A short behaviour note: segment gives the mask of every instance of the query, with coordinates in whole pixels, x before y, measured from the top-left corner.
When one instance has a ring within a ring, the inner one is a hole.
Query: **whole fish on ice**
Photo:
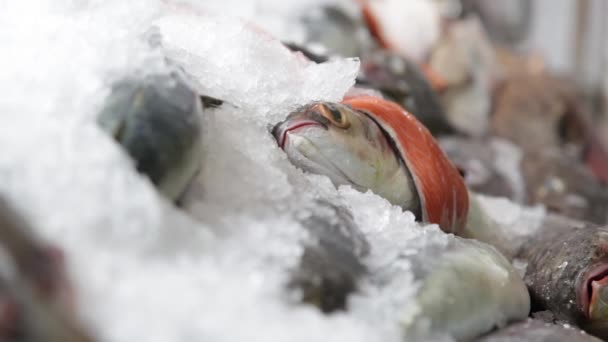
[[[602,338],[608,338],[608,228],[554,216],[549,216],[545,221],[540,231],[533,235],[522,248],[518,257],[527,262],[525,281],[529,287],[534,309],[551,311],[557,320],[577,325]]]
[[[448,243],[420,247],[416,252],[402,257],[410,260],[414,269],[414,276],[421,284],[416,297],[416,302],[421,308],[420,313],[411,317],[404,317],[401,322],[405,327],[406,335],[418,338],[430,335],[446,333],[458,340],[469,340],[489,331],[496,327],[500,327],[510,322],[522,320],[528,316],[530,309],[530,299],[525,284],[518,273],[508,260],[494,248],[484,243],[470,239],[448,236]],[[419,244],[425,246],[426,240]]]
[[[291,113],[286,120],[276,125],[273,130],[273,135],[292,163],[305,171],[328,176],[335,185],[349,185],[360,191],[370,190],[390,202],[414,213],[420,221],[438,224],[444,231],[467,237],[472,237],[496,246],[502,250],[501,242],[503,238],[498,230],[494,229],[493,222],[480,207],[475,196],[469,192],[459,171],[449,160],[429,131],[412,115],[395,103],[374,96],[357,96],[345,100],[341,103],[318,102],[305,106]]]

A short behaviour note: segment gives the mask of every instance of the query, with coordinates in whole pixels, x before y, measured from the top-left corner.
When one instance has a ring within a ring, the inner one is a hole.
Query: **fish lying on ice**
[[[148,177],[163,195],[173,201],[177,201],[200,168],[202,156],[201,145],[201,133],[202,99],[192,89],[181,74],[175,71],[165,74],[155,74],[142,77],[134,77],[121,80],[113,85],[111,93],[98,117],[98,124],[118,142],[134,161],[137,170]]]
[[[369,190],[406,210],[412,211],[420,221],[438,224],[444,231],[465,237],[472,237],[491,244],[502,250],[503,238],[491,219],[481,208],[475,195],[469,192],[460,173],[447,157],[429,131],[412,115],[395,103],[374,96],[357,96],[338,103],[323,102],[310,104],[291,113],[286,120],[276,125],[273,130],[273,135],[292,163],[305,171],[328,176],[335,186],[348,185],[362,192]]]
[[[608,227],[579,222],[551,214],[545,220],[541,229],[528,240],[522,247],[518,257],[527,262],[525,280],[530,292],[534,309],[551,311],[557,320],[577,325],[600,338],[608,338]]]
[[[525,319],[529,313],[530,305],[529,296],[523,280],[507,259],[491,246],[477,241],[446,235],[440,240],[430,240],[423,236],[410,242],[412,250],[407,253],[400,253],[391,263],[408,262],[415,281],[418,285],[411,305],[419,310],[404,310],[403,315],[395,318],[401,326],[406,338],[425,338],[436,335],[449,335],[461,340],[473,338],[509,322]],[[360,287],[362,279],[372,282],[377,281],[365,262],[371,247],[346,208],[319,201],[318,206],[300,220],[313,239],[305,245],[304,255],[298,267],[293,271],[290,285],[303,293],[303,302],[316,306],[324,312],[348,309],[348,296],[355,292],[365,295],[365,289]]]
[[[528,316],[530,309],[530,298],[524,282],[509,261],[492,246],[472,239],[465,239],[449,235],[447,245],[442,244],[426,246],[407,256],[414,268],[414,277],[421,283],[415,300],[421,309],[420,313],[402,321],[407,336],[422,337],[426,334],[447,334],[458,340],[469,340],[498,327],[503,326],[510,322],[522,320]]]

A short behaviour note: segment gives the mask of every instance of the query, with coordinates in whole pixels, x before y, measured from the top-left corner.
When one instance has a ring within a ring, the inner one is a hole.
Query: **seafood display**
[[[178,72],[174,72],[164,75],[150,75],[142,79],[128,78],[120,81],[113,85],[111,93],[98,117],[99,125],[120,144],[133,160],[137,171],[147,176],[163,195],[173,201],[177,201],[199,169],[202,158],[200,141],[201,137],[200,119],[202,114],[203,100],[192,89]]]
[[[601,133],[605,128],[607,101],[570,71],[555,68],[555,60],[531,45],[539,3],[519,1],[501,5],[483,0],[306,0],[298,3],[273,0],[146,1],[64,4],[43,0],[36,10],[12,3],[0,23],[7,48],[0,85],[3,89],[0,170],[0,341],[242,341],[252,337],[269,342],[363,341],[608,341],[608,145]],[[583,31],[585,3],[577,7],[577,32]]]

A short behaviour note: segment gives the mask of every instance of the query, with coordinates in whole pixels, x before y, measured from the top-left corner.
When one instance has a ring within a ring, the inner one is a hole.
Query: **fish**
[[[447,235],[447,243],[429,243],[429,241],[412,241],[413,246],[421,246],[411,253],[402,255],[412,264],[414,279],[421,284],[415,296],[415,303],[420,309],[417,314],[403,316],[401,322],[406,339],[422,339],[432,336],[448,335],[459,341],[467,341],[511,322],[525,320],[530,311],[530,298],[525,284],[520,275],[506,258],[494,247],[479,241]]]
[[[428,239],[424,235],[410,242],[412,251],[399,253],[391,263],[408,262],[412,268],[403,268],[403,272],[410,272],[417,286],[410,305],[418,310],[403,310],[408,313],[397,318],[405,338],[426,338],[435,334],[452,336],[461,341],[478,336],[506,323],[526,319],[530,309],[529,295],[521,277],[506,258],[492,246],[474,240],[448,235],[444,239]],[[302,302],[316,307],[326,314],[349,309],[348,296],[355,294],[362,296],[368,295],[361,282],[378,282],[375,272],[384,273],[383,267],[373,270],[365,264],[372,247],[354,220],[352,214],[345,206],[333,204],[326,200],[318,200],[313,208],[305,209],[306,215],[298,215],[303,226],[310,235],[311,240],[307,242],[300,264],[292,271],[290,287],[302,291]]]
[[[40,240],[34,236],[32,228],[14,207],[5,198],[0,198],[0,249],[3,261],[8,261],[12,268],[12,272],[0,271],[0,339],[4,340],[70,342],[90,342],[94,340],[92,336],[82,325],[76,316],[75,307],[75,294],[65,268],[64,257],[60,249]]]
[[[608,227],[587,222],[574,220],[553,213],[545,219],[540,230],[533,234],[521,248],[517,257],[527,263],[524,279],[530,291],[534,311],[548,310],[555,316],[556,320],[579,326],[590,333],[604,339],[608,338],[608,302],[605,297],[608,292]]]
[[[372,54],[368,54],[362,58],[362,65],[360,74],[356,80],[356,86],[380,90],[384,97],[398,103],[415,116],[421,123],[425,125],[434,136],[452,135],[457,132],[448,120],[435,88],[442,88],[438,85],[433,86],[432,81],[429,77],[429,71],[425,70],[409,59],[398,54],[382,51],[377,51]]]
[[[496,331],[474,341],[477,342],[573,342],[600,342],[601,340],[591,335],[587,334],[574,326],[563,325],[544,322],[544,321],[531,318],[525,321],[510,325],[502,329]]]
[[[361,280],[367,272],[367,268],[361,260],[368,255],[370,246],[367,240],[355,223],[352,214],[346,207],[337,205],[325,200],[317,200],[314,207],[305,215],[299,215],[299,221],[308,233],[310,238],[304,243],[304,251],[299,264],[292,272],[288,287],[301,291],[301,302],[316,306],[324,313],[347,310],[349,295],[357,291]]]
[[[445,232],[486,242],[506,252],[509,247],[504,245],[504,234],[495,221],[484,212],[475,193],[468,190],[460,172],[449,160],[427,128],[396,103],[375,96],[359,95],[340,102],[317,102],[306,105],[290,113],[286,119],[273,127],[272,133],[279,146],[295,166],[307,172],[327,176],[335,186],[348,185],[361,192],[371,191],[389,202],[413,213],[419,221],[436,224]]]
[[[377,97],[362,95],[345,100],[341,103],[319,102],[302,107],[289,115],[286,120],[274,126],[273,134],[279,145],[295,165],[309,172],[327,175],[335,185],[350,185],[361,191],[371,190],[391,202],[415,213],[421,220],[438,224],[447,232],[457,232],[463,229],[468,207],[468,196],[466,187],[458,170],[451,164],[426,127],[397,104]]]
[[[201,167],[202,159],[201,135],[202,137],[201,119],[203,112],[203,101],[209,105],[221,105],[207,97],[202,97],[193,90],[182,73],[175,69],[170,72],[141,76],[128,76],[119,80],[112,84],[111,91],[97,117],[97,122],[100,128],[118,143],[134,162],[136,170],[149,179],[163,196],[173,202],[177,202]]]

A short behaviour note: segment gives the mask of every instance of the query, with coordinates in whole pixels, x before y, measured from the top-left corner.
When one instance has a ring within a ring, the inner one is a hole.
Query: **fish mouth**
[[[597,267],[589,273],[582,285],[581,294],[582,308],[586,316],[591,320],[604,321],[608,321],[608,264]]]
[[[274,134],[275,138],[278,142],[279,146],[282,150],[285,150],[285,146],[287,139],[288,134],[291,132],[295,133],[297,131],[306,127],[319,126],[325,129],[327,128],[324,125],[316,121],[307,119],[301,119],[303,120],[298,120],[290,122],[286,127],[281,127],[282,125],[278,127]]]
[[[356,182],[349,176],[332,162],[330,158],[326,156],[322,153],[322,149],[318,148],[310,139],[301,134],[296,134],[300,131],[318,126],[324,130],[328,130],[326,126],[318,122],[311,120],[299,120],[289,124],[287,127],[274,133],[277,139],[280,147],[285,151],[289,158],[297,161],[296,165],[303,170],[316,174],[325,175],[337,186],[341,184],[349,184],[357,188],[364,188]]]

